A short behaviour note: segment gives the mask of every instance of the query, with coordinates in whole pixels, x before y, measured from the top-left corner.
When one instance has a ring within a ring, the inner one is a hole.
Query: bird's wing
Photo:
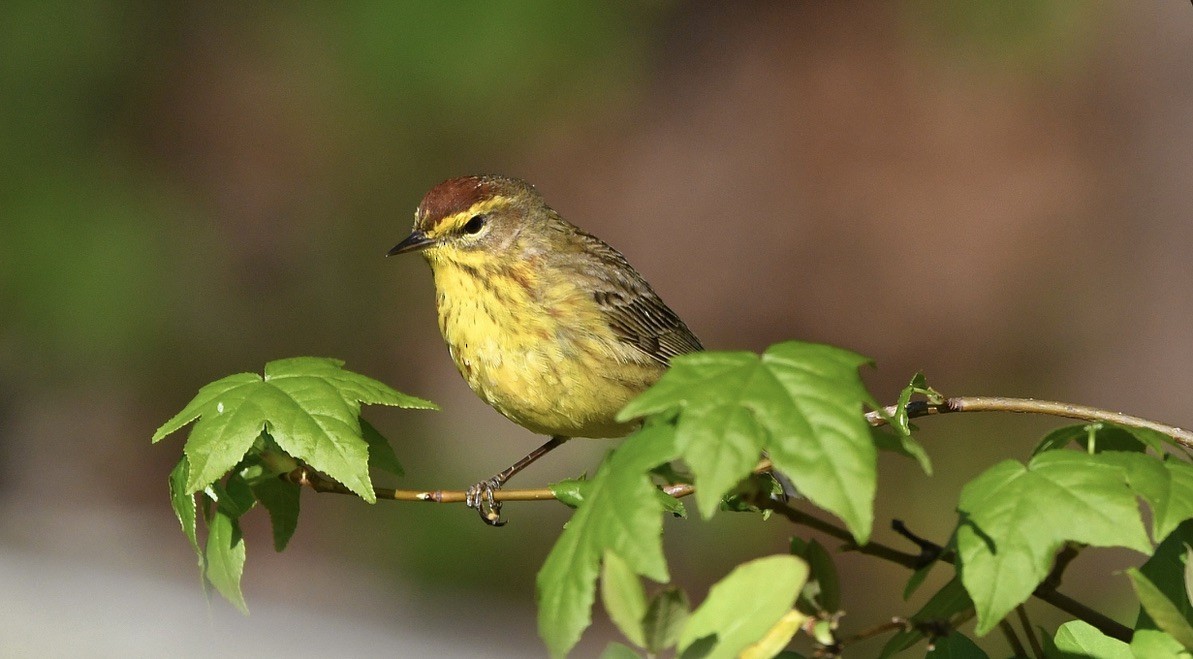
[[[590,275],[589,280],[594,282],[593,298],[607,318],[609,325],[617,337],[663,365],[668,365],[671,357],[703,350],[701,343],[678,316],[667,306],[618,251],[591,235],[581,232],[581,239],[587,243],[583,252],[593,260],[585,270]]]

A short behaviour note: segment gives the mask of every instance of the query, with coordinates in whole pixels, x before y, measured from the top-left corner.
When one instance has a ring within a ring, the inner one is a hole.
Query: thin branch
[[[1090,421],[1106,421],[1126,426],[1149,429],[1167,435],[1186,448],[1193,449],[1193,431],[1120,413],[1087,406],[1059,402],[1007,397],[962,396],[949,398],[942,403],[937,404],[924,401],[911,401],[907,407],[908,418],[914,418],[947,413],[994,411],[1041,414]],[[376,498],[386,500],[443,503],[463,503],[467,496],[464,490],[407,490],[375,487]],[[341,485],[308,469],[301,468],[281,476],[285,480],[309,487],[318,492],[355,494]],[[548,488],[519,490],[504,489],[494,492],[494,501],[541,501],[555,499],[554,494]],[[897,406],[887,406],[881,413],[876,411],[866,413],[865,417],[872,426],[886,425],[884,414],[889,417],[895,413]],[[676,497],[688,496],[694,492],[694,487],[687,484],[676,484],[665,491]],[[762,460],[754,470],[755,474],[770,471],[770,460]]]
[[[414,490],[374,487],[374,495],[379,500],[437,503],[465,503],[467,493],[463,490]],[[320,493],[330,493],[356,496],[356,493],[338,482],[308,467],[301,467],[279,475],[282,480],[306,487]],[[499,489],[494,492],[494,501],[552,501],[558,499],[550,488],[538,488],[536,489]],[[661,486],[662,491],[676,498],[682,498],[695,494],[695,486],[687,483],[677,483]],[[770,459],[762,459],[751,472],[756,475],[769,472],[773,468]]]
[[[907,553],[875,541],[871,541],[864,545],[858,546],[848,530],[792,507],[786,503],[769,499],[764,501],[755,502],[759,507],[771,510],[795,524],[805,526],[846,542],[844,549],[871,556],[877,557],[913,570],[920,568],[921,556]]]
[[[374,494],[378,500],[442,503],[464,503],[467,493],[462,490],[409,490],[375,487]],[[282,479],[298,485],[308,487],[316,492],[352,495],[357,495],[343,485],[309,468],[302,467],[281,475]],[[515,490],[509,489],[498,490],[493,494],[496,501],[538,501],[557,500],[554,492],[548,488]]]
[[[1015,657],[1026,657],[1028,656],[1023,645],[1018,638],[1012,626],[1008,620],[1005,618],[998,623],[999,628],[1002,632],[1011,646]]]
[[[894,519],[891,523],[892,530],[906,538],[920,548],[921,552],[918,558],[918,563],[914,569],[919,569],[941,558],[945,554],[944,547],[933,542],[927,540],[911,532],[906,526],[902,520]]]
[[[1057,555],[1054,560],[1053,568],[1041,584],[1040,588],[1054,590],[1060,586],[1062,577],[1064,572],[1068,566],[1078,555],[1084,546],[1077,543],[1068,542]]]
[[[1059,402],[1020,398],[1002,397],[965,396],[949,398],[942,403],[936,404],[925,401],[913,401],[907,405],[908,418],[916,418],[930,415],[960,412],[980,412],[993,411],[1041,414],[1088,421],[1103,421],[1131,427],[1148,429],[1167,435],[1186,448],[1193,449],[1193,431],[1137,417],[1093,407]],[[866,414],[867,421],[875,427],[886,424],[883,414],[875,411]],[[889,416],[896,412],[896,406],[888,406],[882,411]]]
[[[1038,659],[1044,659],[1045,655],[1042,647],[1031,624],[1024,606],[1021,604],[1015,608],[1018,619],[1035,657]]]
[[[894,617],[889,622],[883,623],[857,633],[847,638],[840,641],[840,645],[844,646],[887,633],[893,631],[907,631],[915,628],[915,624],[903,617]]]
[[[1131,641],[1133,633],[1131,629],[1120,623],[1074,599],[1057,591],[1038,588],[1032,593],[1036,598],[1040,599],[1069,614],[1090,624],[1106,635],[1128,643]]]

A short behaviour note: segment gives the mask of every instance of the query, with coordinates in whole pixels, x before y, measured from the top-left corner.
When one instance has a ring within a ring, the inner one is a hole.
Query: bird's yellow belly
[[[524,283],[492,275],[481,282],[466,272],[437,272],[439,325],[452,357],[463,377],[477,394],[506,417],[536,433],[572,437],[614,437],[626,434],[634,426],[615,422],[614,416],[627,402],[656,381],[664,367],[644,359],[613,335],[593,302],[583,297],[554,296],[548,307],[531,295]]]

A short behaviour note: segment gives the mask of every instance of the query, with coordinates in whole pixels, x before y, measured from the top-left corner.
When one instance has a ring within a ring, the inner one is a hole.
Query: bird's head
[[[522,231],[540,215],[537,211],[546,207],[540,194],[528,183],[519,179],[496,176],[466,176],[447,180],[435,186],[425,195],[416,211],[412,233],[390,250],[388,256],[421,250],[431,263],[443,258],[461,257],[468,252],[497,252],[506,250]]]

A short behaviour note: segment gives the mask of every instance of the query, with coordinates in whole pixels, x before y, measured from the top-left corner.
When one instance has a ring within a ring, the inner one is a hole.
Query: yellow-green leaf
[[[738,655],[740,659],[768,659],[774,657],[788,645],[803,623],[807,620],[807,616],[796,610],[791,610],[786,614],[758,641],[748,646]]]
[[[248,610],[240,586],[245,560],[245,548],[237,520],[217,509],[209,522],[206,556],[206,577],[221,595],[247,616]]]
[[[572,648],[591,621],[591,610],[600,561],[606,550],[621,556],[633,572],[660,582],[669,580],[661,543],[663,506],[647,473],[656,466],[674,459],[677,452],[674,429],[667,425],[655,425],[643,429],[626,440],[609,455],[583,490],[583,499],[544,563],[536,578],[539,632],[553,656],[562,656]]]
[[[1135,495],[1127,485],[1125,472],[1110,454],[1090,454],[1073,451],[1048,451],[1034,456],[1027,466],[1013,461],[999,462],[964,487],[958,507],[963,519],[956,535],[962,581],[974,602],[978,617],[977,634],[985,634],[1016,606],[1026,600],[1047,575],[1057,551],[1068,540],[1101,547],[1122,546],[1150,554],[1150,543],[1143,527]]]
[[[1193,627],[1173,602],[1142,573],[1137,568],[1128,568],[1126,572],[1143,607],[1159,629],[1169,634],[1187,648],[1193,648]]]
[[[681,654],[690,650],[707,659],[728,658],[735,657],[749,646],[761,640],[792,608],[796,598],[808,575],[808,567],[804,561],[789,555],[776,555],[758,559],[739,565],[724,578],[712,586],[706,599],[690,616],[679,639],[678,646]]]
[[[639,647],[644,647],[643,619],[646,611],[646,595],[638,576],[621,557],[611,551],[605,551],[600,585],[602,601],[610,618],[626,638]]]

